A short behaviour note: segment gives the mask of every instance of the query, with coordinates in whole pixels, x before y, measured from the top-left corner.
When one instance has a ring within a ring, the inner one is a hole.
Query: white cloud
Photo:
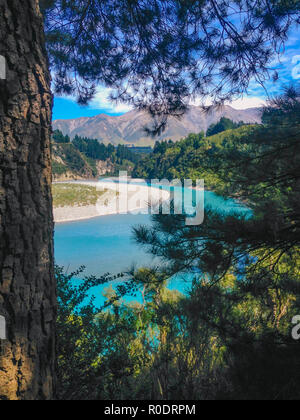
[[[244,110],[244,109],[261,107],[265,105],[266,105],[266,103],[262,98],[253,96],[253,97],[248,96],[235,100],[231,102],[226,102],[226,105],[230,105],[232,107],[236,109]],[[203,105],[203,101],[199,98],[192,102],[192,104],[198,106]],[[212,102],[210,100],[206,100],[204,105],[209,106]]]
[[[266,103],[262,98],[256,97],[245,97],[240,99],[232,101],[229,105],[237,109],[245,109],[252,108],[261,107],[266,105]]]
[[[124,113],[129,111],[132,110],[132,109],[133,108],[126,104],[121,103],[119,104],[112,103],[109,99],[109,96],[112,91],[113,90],[108,88],[102,87],[98,87],[97,90],[95,97],[94,97],[89,106],[94,109],[102,109],[107,112],[112,113]]]
[[[94,98],[90,104],[90,107],[94,109],[102,109],[109,113],[125,113],[132,110],[133,108],[126,104],[117,104],[113,103],[109,100],[109,96],[113,89],[102,87],[98,87],[97,92]],[[226,103],[236,109],[243,109],[261,107],[267,104],[262,98],[254,96],[245,96],[245,97],[235,100],[230,103]],[[197,99],[192,103],[195,105],[202,105],[201,99]],[[206,101],[206,105],[209,105],[209,101]]]
[[[121,103],[117,104],[110,101],[109,96],[113,89],[108,88],[102,86],[98,87],[95,95],[91,102],[88,105],[89,109],[100,110],[104,113],[113,114],[122,114],[133,110],[133,108],[127,104]],[[229,105],[236,109],[244,109],[261,107],[267,104],[262,98],[255,96],[255,89],[253,90],[254,96],[246,96],[242,98],[235,100],[234,99],[231,103],[226,101],[226,105]],[[201,98],[197,98],[191,102],[191,105],[202,106],[203,102]],[[64,96],[64,98],[72,101],[76,103],[76,98],[72,96]],[[207,106],[211,105],[212,102],[207,98],[204,103]]]
[[[293,79],[298,80],[300,79],[300,55],[295,55],[292,59],[292,63],[294,66],[292,70],[292,75]]]

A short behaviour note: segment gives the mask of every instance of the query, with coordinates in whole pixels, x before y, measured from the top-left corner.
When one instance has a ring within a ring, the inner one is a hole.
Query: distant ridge
[[[73,139],[76,135],[98,139],[100,142],[116,144],[130,144],[138,146],[144,146],[153,145],[156,140],[172,139],[173,141],[177,141],[191,133],[198,133],[201,131],[206,131],[210,125],[218,122],[223,117],[229,118],[235,122],[254,123],[261,123],[262,108],[251,108],[244,110],[239,110],[235,109],[230,106],[225,106],[207,113],[203,112],[202,107],[191,106],[188,112],[179,120],[170,116],[166,130],[162,135],[154,139],[147,136],[144,130],[145,126],[151,126],[151,118],[147,113],[134,110],[127,113],[121,116],[110,116],[105,114],[101,114],[90,118],[86,117],[68,120],[57,120],[53,122],[53,128],[61,130],[64,135],[68,135]]]

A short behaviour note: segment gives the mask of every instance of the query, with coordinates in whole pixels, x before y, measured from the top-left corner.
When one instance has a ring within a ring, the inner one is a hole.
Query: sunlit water
[[[77,270],[81,265],[86,267],[85,274],[100,276],[106,273],[110,273],[114,275],[128,270],[134,265],[137,267],[147,266],[160,263],[138,245],[134,241],[132,233],[133,226],[140,225],[151,225],[151,219],[149,215],[121,215],[103,216],[83,221],[73,222],[55,225],[55,248],[56,264],[64,267],[66,272],[70,273]],[[225,200],[211,192],[205,192],[205,206],[209,206],[221,212],[248,212],[245,208],[232,200]],[[188,289],[190,282],[185,275],[185,280],[180,276],[172,281],[169,287],[183,292]],[[103,291],[108,285],[98,288],[92,292],[96,297],[96,303],[101,306],[104,302]],[[190,194],[194,193],[189,189]]]

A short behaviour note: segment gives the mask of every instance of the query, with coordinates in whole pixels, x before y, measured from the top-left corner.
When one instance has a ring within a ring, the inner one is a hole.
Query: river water
[[[159,263],[152,256],[148,254],[138,245],[134,242],[132,232],[133,226],[140,225],[151,225],[151,216],[147,215],[117,214],[119,215],[103,216],[87,220],[55,225],[55,250],[56,264],[63,266],[66,272],[70,273],[82,266],[86,267],[85,274],[100,276],[106,273],[117,274],[130,269],[134,265],[140,267]],[[211,192],[205,192],[205,207],[209,206],[221,212],[229,213],[236,212],[245,212],[248,210],[232,200],[225,200]],[[176,278],[169,287],[177,289],[183,292],[187,285],[182,279]],[[103,288],[99,288],[96,292],[98,304],[102,304],[104,300],[102,294]],[[193,194],[192,190],[188,190],[190,194]]]

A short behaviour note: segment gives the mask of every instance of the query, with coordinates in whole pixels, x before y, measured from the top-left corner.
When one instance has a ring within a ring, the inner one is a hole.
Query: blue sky
[[[54,100],[53,116],[53,120],[60,119],[70,119],[84,117],[92,117],[103,113],[111,115],[120,115],[125,112],[117,112],[112,109],[104,107],[99,104],[99,109],[98,107],[88,106],[87,107],[79,106],[74,100],[61,97],[55,97]]]
[[[131,110],[126,104],[114,105],[108,99],[110,90],[104,87],[99,86],[95,97],[90,104],[86,107],[79,106],[73,98],[55,97],[53,113],[53,120],[60,119],[70,119],[82,117],[92,117],[102,113],[110,115],[120,115]],[[266,85],[269,96],[278,94],[281,90],[283,86],[287,86],[294,82],[300,81],[300,31],[295,29],[290,35],[289,39],[285,47],[285,50],[279,61],[277,58],[271,64],[273,69],[278,71],[279,75],[279,79],[276,83],[269,81]],[[265,90],[254,82],[249,85],[249,94],[242,99],[232,102],[231,106],[240,109],[251,107],[261,106],[267,98]]]

